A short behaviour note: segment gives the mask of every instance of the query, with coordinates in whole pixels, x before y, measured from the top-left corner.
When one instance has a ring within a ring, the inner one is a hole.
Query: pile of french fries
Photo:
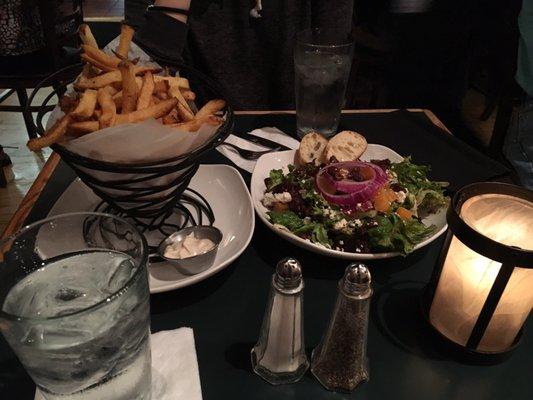
[[[222,116],[218,115],[225,106],[224,100],[211,100],[195,113],[191,105],[197,96],[191,90],[187,78],[169,76],[168,71],[163,71],[159,68],[137,65],[138,60],[129,60],[128,55],[134,31],[132,27],[123,23],[118,47],[112,56],[99,48],[88,25],[82,24],[79,31],[82,44],[82,59],[85,63],[82,73],[74,83],[75,93],[63,97],[60,101],[60,106],[65,115],[46,131],[42,137],[31,139],[28,143],[29,150],[36,151],[61,141],[77,137],[116,125],[140,122],[153,117],[163,124],[187,132],[196,132],[204,123],[215,126],[223,122]]]

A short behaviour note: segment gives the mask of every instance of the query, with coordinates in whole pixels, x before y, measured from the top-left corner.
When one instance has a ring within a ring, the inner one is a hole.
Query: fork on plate
[[[267,150],[257,151],[250,150],[239,147],[231,143],[225,142],[224,142],[219,145],[227,146],[231,148],[237,152],[241,157],[247,160],[256,160],[264,154],[266,154],[272,152],[279,151],[282,147],[281,145]]]

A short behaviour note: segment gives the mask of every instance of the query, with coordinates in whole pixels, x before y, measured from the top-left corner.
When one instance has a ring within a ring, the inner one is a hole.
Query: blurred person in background
[[[523,185],[533,191],[533,0],[523,0],[522,7],[518,20],[520,34],[517,67],[516,80],[524,92],[524,100],[518,110],[507,134],[504,146],[504,154],[509,161],[515,168]]]
[[[295,33],[311,27],[333,29],[343,34],[349,34],[352,28],[353,0],[337,0],[333,2],[318,0],[169,0],[155,0],[154,6],[178,8],[183,11],[144,10],[151,2],[147,0],[125,0],[126,20],[137,28],[135,42],[151,55],[164,59],[181,60],[212,77],[221,85],[228,98],[237,109],[294,109],[294,73],[293,54]]]

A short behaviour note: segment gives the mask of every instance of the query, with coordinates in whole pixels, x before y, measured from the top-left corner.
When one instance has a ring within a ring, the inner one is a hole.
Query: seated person
[[[126,19],[138,29],[134,41],[155,58],[181,60],[215,79],[220,85],[236,109],[294,109],[294,74],[293,51],[296,32],[312,27],[333,29],[349,34],[352,26],[353,0],[340,0],[333,2],[318,0],[267,0],[263,1],[237,0],[228,1],[190,0],[155,0],[155,6],[179,8],[176,12],[156,10],[144,11],[149,4],[149,0],[125,0]]]

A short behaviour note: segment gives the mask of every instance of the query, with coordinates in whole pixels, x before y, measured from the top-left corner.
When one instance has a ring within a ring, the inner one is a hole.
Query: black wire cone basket
[[[199,158],[223,142],[232,130],[234,123],[233,109],[227,102],[223,110],[224,120],[211,137],[197,148],[188,153],[171,158],[156,161],[133,163],[123,163],[107,162],[89,158],[72,152],[58,142],[50,147],[60,155],[61,159],[72,168],[83,182],[108,205],[98,209],[132,218],[142,230],[162,229],[166,224],[166,220],[176,209],[181,212],[188,221],[194,218],[184,205],[179,203],[182,198],[184,204],[191,204],[199,211],[200,219],[203,209],[212,225],[214,218],[209,206],[199,193],[184,194],[192,178],[199,167]],[[67,87],[82,70],[83,64],[77,64],[60,70],[43,80],[31,93],[27,106],[31,108],[38,92],[43,88],[54,86],[54,90],[48,94],[40,105],[34,123],[39,136],[44,134],[43,118],[51,109],[49,102],[55,95],[59,97],[65,93]],[[200,108],[211,99],[226,99],[218,85],[205,75],[188,66],[166,62],[161,64],[169,69],[171,74],[179,71],[180,76],[188,79],[192,90],[196,93],[195,105]],[[65,80],[60,77],[71,76]],[[194,225],[202,222],[192,221]]]

